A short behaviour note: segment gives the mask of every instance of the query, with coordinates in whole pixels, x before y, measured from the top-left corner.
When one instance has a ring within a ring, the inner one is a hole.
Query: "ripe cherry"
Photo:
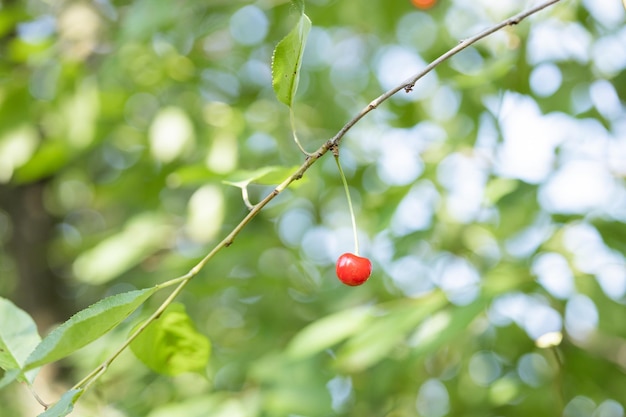
[[[416,7],[420,9],[428,9],[434,6],[437,2],[437,0],[411,0],[411,3]]]
[[[371,261],[367,258],[358,256],[359,249],[356,222],[347,181],[339,160],[339,148],[335,145],[332,150],[342,180],[348,203],[354,237],[355,247],[355,254],[351,253],[345,253],[338,258],[336,266],[336,273],[339,279],[345,284],[351,286],[357,286],[363,284],[370,277],[372,269]]]
[[[351,253],[345,253],[339,257],[336,266],[336,273],[339,279],[345,284],[351,286],[357,286],[363,284],[370,277],[372,270],[372,266],[371,261],[367,258],[358,256]]]

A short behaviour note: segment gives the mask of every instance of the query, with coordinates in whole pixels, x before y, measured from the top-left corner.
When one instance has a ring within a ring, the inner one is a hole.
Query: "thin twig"
[[[526,18],[562,0],[549,0],[499,23],[471,37],[461,41],[454,47],[433,61],[422,70],[399,85],[389,90],[370,102],[367,106],[343,127],[331,140],[333,144],[337,144],[346,133],[361,119],[371,111],[375,109],[382,103],[400,91],[403,90],[410,93],[416,82],[425,76],[442,63],[463,50],[470,46],[507,26],[513,26],[518,24]]]
[[[72,389],[87,389],[96,378],[105,372],[108,367],[146,328],[161,315],[188,283],[198,272],[192,273],[191,271],[183,276],[174,280],[180,282],[178,285],[167,298],[151,316],[143,322],[113,354],[84,378],[73,386]]]
[[[257,204],[251,207],[250,211],[237,226],[185,275],[166,282],[159,286],[163,287],[178,284],[176,288],[151,316],[142,323],[116,351],[104,362],[75,385],[74,389],[82,388],[87,389],[95,379],[105,372],[108,367],[148,325],[159,317],[183,289],[205,266],[219,251],[231,245],[239,234],[262,209],[293,182],[300,179],[311,166],[331,149],[337,147],[340,141],[353,126],[368,113],[376,108],[382,103],[401,90],[411,91],[416,82],[434,69],[443,62],[473,44],[505,27],[516,25],[526,18],[561,0],[549,0],[493,26],[474,36],[462,41],[456,46],[436,59],[421,71],[412,77],[396,87],[391,89],[372,101],[352,119],[341,128],[336,135],[324,143],[314,152],[309,154],[298,144],[301,150],[307,154],[305,161],[296,171],[277,186]]]

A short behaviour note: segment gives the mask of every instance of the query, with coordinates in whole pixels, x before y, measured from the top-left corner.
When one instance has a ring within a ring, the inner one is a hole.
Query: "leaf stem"
[[[308,157],[310,157],[312,154],[306,151],[301,144],[297,135],[295,121],[295,113],[292,106],[289,107],[290,121],[293,138],[300,151]]]
[[[343,170],[339,160],[339,156],[337,148],[334,148],[333,153],[337,166],[339,170],[343,185],[348,202],[349,210],[352,224],[354,241],[355,245],[355,255],[359,256],[359,247],[358,240],[356,223],[354,211],[348,184]]]
[[[33,386],[29,384],[26,384],[29,390],[37,402],[41,405],[47,410],[50,406],[50,404],[47,404],[38,394],[35,390]]]

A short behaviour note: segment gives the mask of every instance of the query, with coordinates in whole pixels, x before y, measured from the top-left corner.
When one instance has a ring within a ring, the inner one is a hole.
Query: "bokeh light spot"
[[[261,9],[253,5],[249,5],[243,7],[233,14],[230,20],[230,31],[233,38],[239,43],[243,45],[254,45],[262,42],[266,36],[268,31],[269,23],[267,18]]]

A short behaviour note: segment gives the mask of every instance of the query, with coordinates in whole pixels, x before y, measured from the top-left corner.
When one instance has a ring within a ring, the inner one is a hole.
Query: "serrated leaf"
[[[126,318],[159,288],[157,287],[132,291],[108,297],[77,313],[50,333],[35,349],[27,359],[25,369],[31,369],[63,358],[100,337],[110,331]]]
[[[311,21],[304,12],[304,6],[302,2],[295,2],[300,12],[300,16],[296,25],[285,38],[278,43],[274,51],[272,59],[272,85],[278,100],[290,107],[292,106],[299,80],[299,76],[306,40],[311,28]]]
[[[5,371],[4,375],[0,379],[0,389],[2,389],[3,388],[17,379],[22,375],[20,371],[21,370],[14,369],[9,371]],[[37,368],[34,370],[29,372],[38,372]],[[30,384],[31,382],[32,381],[27,382]]]
[[[41,341],[36,325],[30,315],[16,306],[10,301],[4,298],[0,297],[0,368],[7,371],[0,382],[0,387],[6,385],[16,378],[25,382],[32,383],[37,372],[36,370],[22,375],[24,365],[29,355]]]
[[[38,417],[63,417],[68,415],[73,411],[74,405],[83,393],[83,389],[74,389],[68,391],[64,393],[59,401],[49,408],[44,412],[38,415]]]
[[[173,304],[155,321],[148,326],[130,345],[132,351],[142,362],[155,372],[172,376],[187,372],[198,371],[202,370],[207,364],[210,356],[211,346],[209,339],[197,331],[193,322],[186,312],[183,304]]]
[[[338,343],[353,335],[370,323],[373,318],[372,312],[373,306],[363,306],[346,310],[327,316],[307,326],[292,339],[287,348],[287,353],[293,358],[299,359],[307,357],[329,348]]]

